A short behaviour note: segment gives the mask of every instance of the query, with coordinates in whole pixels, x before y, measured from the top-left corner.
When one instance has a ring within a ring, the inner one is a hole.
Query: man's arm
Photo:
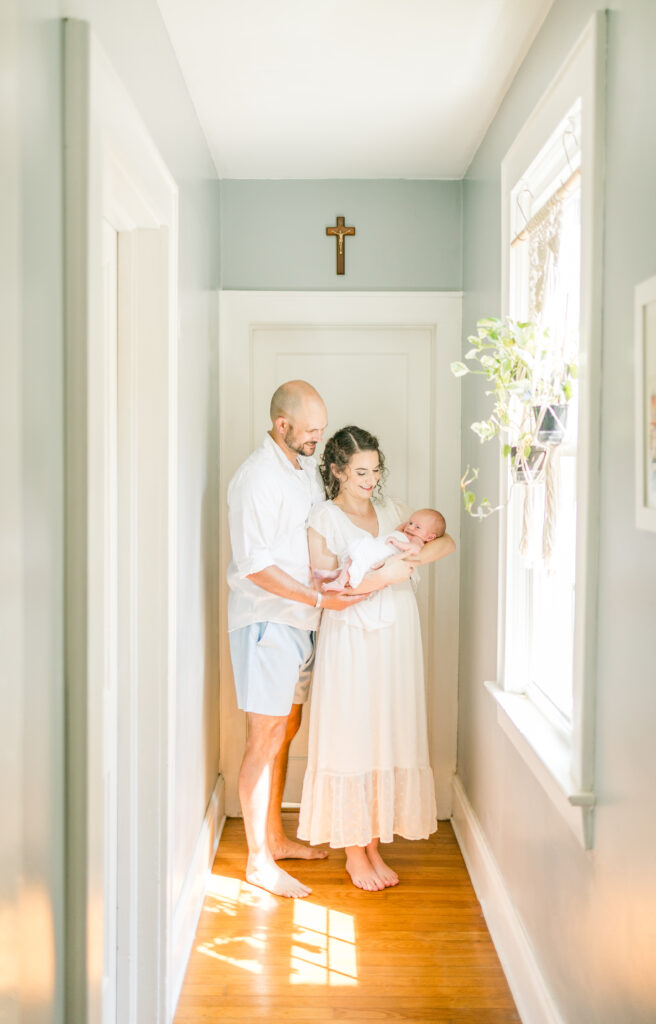
[[[277,566],[271,565],[255,573],[250,574],[247,578],[266,591],[286,599],[312,606],[316,605],[318,591],[298,581]],[[327,608],[331,610],[341,610],[359,602],[364,598],[355,594],[344,596],[333,594],[322,594],[321,607]]]

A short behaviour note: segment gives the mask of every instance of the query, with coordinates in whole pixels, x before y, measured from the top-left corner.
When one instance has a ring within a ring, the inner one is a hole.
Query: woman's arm
[[[445,533],[442,537],[436,539],[425,544],[418,554],[406,556],[405,561],[413,565],[429,564],[442,558],[454,552],[456,548],[455,542],[450,535]]]
[[[349,588],[341,593],[357,595],[365,595],[384,588],[392,584],[407,580],[412,574],[414,567],[409,560],[402,557],[394,558],[389,559],[380,569],[369,571],[364,577],[359,586],[353,589]]]
[[[338,568],[338,558],[327,546],[325,538],[312,527],[308,527],[308,543],[310,558],[310,570],[333,570]],[[322,607],[332,610],[342,610],[363,600],[367,592],[360,593],[349,588],[341,592],[322,592]]]
[[[325,538],[312,527],[307,527],[308,543],[311,569],[326,570],[338,569],[338,560],[336,555],[328,548]]]
[[[365,596],[388,585],[408,579],[413,570],[413,566],[400,558],[388,560],[380,569],[368,572],[357,588],[347,588],[340,593],[344,595],[359,596]],[[331,570],[338,567],[338,560],[335,554],[328,548],[324,537],[311,527],[308,527],[308,539],[311,569]],[[324,601],[328,595],[324,594]]]

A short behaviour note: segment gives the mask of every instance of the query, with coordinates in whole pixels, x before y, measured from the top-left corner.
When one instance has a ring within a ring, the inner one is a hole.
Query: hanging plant
[[[556,434],[549,431],[549,427],[562,428],[566,422],[566,407],[572,396],[577,364],[565,360],[562,353],[552,344],[547,331],[533,322],[521,322],[510,319],[484,318],[477,322],[477,334],[467,338],[471,346],[464,357],[467,362],[453,362],[450,369],[458,378],[470,373],[484,377],[488,386],[484,394],[492,398],[493,406],[489,418],[470,424],[482,444],[500,435],[503,455],[509,458],[514,480],[528,484],[540,482],[548,452],[540,442],[554,441]],[[486,497],[478,503],[470,485],[478,478],[478,469],[468,467],[460,481],[465,509],[473,518],[486,518],[503,506],[494,507]]]

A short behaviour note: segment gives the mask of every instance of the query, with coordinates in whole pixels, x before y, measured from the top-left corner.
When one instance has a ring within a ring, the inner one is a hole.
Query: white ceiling
[[[462,178],[518,67],[554,0],[157,0],[220,178]]]

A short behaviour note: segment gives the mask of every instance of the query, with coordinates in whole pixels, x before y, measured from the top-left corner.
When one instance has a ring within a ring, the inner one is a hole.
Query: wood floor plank
[[[331,850],[325,862],[292,862],[285,866],[314,890],[305,901],[278,899],[246,883],[243,872],[246,852],[243,823],[233,818],[226,824],[208,888],[174,1024],[243,1024],[248,1020],[300,1024],[369,1024],[433,1024],[513,1024],[520,1021],[450,825],[442,822],[438,834],[420,843],[401,840],[383,848],[383,855],[402,878],[400,885],[380,893],[365,893],[354,888],[345,873],[343,851]],[[287,825],[290,836],[295,833],[295,818],[289,815]]]

